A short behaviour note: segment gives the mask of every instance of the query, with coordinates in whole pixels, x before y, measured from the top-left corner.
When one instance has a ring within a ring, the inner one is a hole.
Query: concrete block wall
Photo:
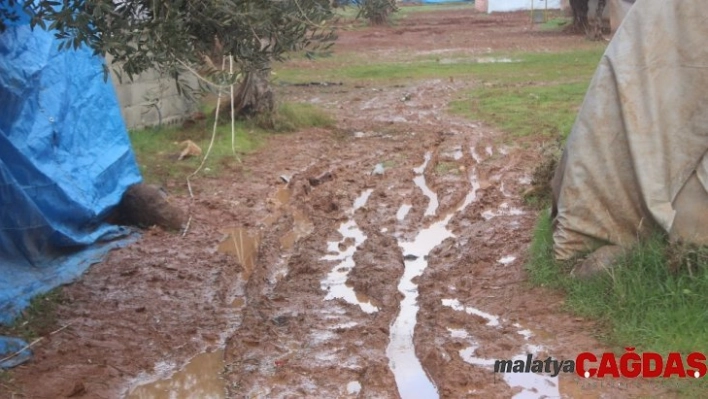
[[[196,110],[197,106],[178,94],[174,79],[160,75],[157,71],[151,70],[133,78],[133,82],[124,75],[121,83],[115,73],[111,73],[113,82],[121,108],[122,114],[127,127],[131,129],[139,129],[147,127],[156,126],[161,122],[163,126],[180,123],[187,118]],[[195,77],[188,77],[187,80],[190,86],[196,88],[197,82]],[[148,106],[151,102],[155,103],[156,107]]]

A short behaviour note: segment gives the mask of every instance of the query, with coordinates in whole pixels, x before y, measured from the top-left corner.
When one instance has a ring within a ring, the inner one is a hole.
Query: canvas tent
[[[704,244],[708,242],[708,106],[708,49],[705,45],[708,27],[703,21],[704,2],[696,0],[640,0],[632,6],[601,59],[567,142],[564,154],[553,181],[556,216],[554,220],[554,247],[556,258],[567,259],[581,252],[607,244],[627,248],[641,238],[656,231],[663,231],[676,238]]]
[[[26,307],[32,297],[73,280],[112,248],[125,244],[131,235],[129,230],[104,223],[106,216],[119,202],[126,189],[141,180],[112,84],[104,79],[101,59],[93,56],[90,49],[59,51],[53,33],[37,28],[33,32],[25,19],[12,23],[0,37],[0,323],[9,323]],[[0,339],[0,352],[22,346],[17,340]],[[10,366],[24,358],[20,355],[0,367]]]
[[[475,0],[475,7],[478,11],[487,13],[500,12],[509,12],[527,10],[542,10],[546,9],[551,10],[556,10],[561,8],[561,0]]]

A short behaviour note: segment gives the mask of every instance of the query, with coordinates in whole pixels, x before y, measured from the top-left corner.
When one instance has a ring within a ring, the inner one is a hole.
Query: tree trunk
[[[232,99],[221,104],[219,112],[219,121],[224,122],[231,119],[231,105],[233,102],[234,115],[238,118],[258,116],[267,117],[272,114],[275,108],[275,104],[274,93],[270,85],[269,79],[270,69],[265,69],[257,71],[246,72],[241,83],[236,89]]]
[[[589,0],[570,0],[571,7],[573,16],[573,23],[572,27],[573,31],[578,32],[587,32],[589,27],[588,17],[589,5]]]
[[[589,36],[591,40],[602,40],[603,36],[602,35],[603,22],[603,18],[602,18],[606,4],[606,0],[598,0],[597,10],[596,8],[595,22],[593,28],[593,30]]]

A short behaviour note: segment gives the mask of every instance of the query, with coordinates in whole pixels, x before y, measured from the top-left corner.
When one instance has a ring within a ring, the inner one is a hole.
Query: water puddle
[[[353,204],[353,208],[350,213],[353,215],[353,212],[359,209],[365,205],[373,191],[373,189],[367,189],[358,197],[354,200]]]
[[[447,158],[452,158],[455,160],[459,160],[464,156],[463,151],[461,146],[455,146],[451,151],[447,152],[446,152],[442,155]]]
[[[282,237],[280,238],[281,248],[288,250],[292,250],[295,244],[300,240],[310,235],[314,229],[314,225],[301,210],[297,209],[292,212],[293,221],[293,229]]]
[[[260,238],[259,234],[251,235],[246,229],[240,228],[232,228],[221,232],[227,235],[226,239],[219,244],[218,251],[224,253],[229,254],[235,257],[240,265],[244,269],[242,278],[247,281],[254,270],[256,257],[258,253]]]
[[[513,194],[507,191],[506,191],[505,187],[504,182],[502,182],[499,189],[500,193],[505,197],[509,198],[513,197]]]
[[[500,373],[505,382],[513,389],[521,389],[513,398],[521,399],[539,399],[561,397],[559,389],[559,378],[548,375],[531,373]],[[470,345],[459,351],[459,355],[463,361],[472,365],[492,369],[497,359],[488,359],[479,357],[475,354],[480,345],[470,338]],[[512,325],[517,328],[516,332],[524,338],[524,343],[520,352],[511,358],[512,361],[521,360],[526,361],[529,354],[535,356],[545,349],[541,346],[528,343],[529,339],[533,336],[533,332],[527,329],[523,329],[517,322]],[[443,300],[443,304],[456,310],[478,315],[483,317],[489,321],[488,326],[499,327],[499,318],[471,307],[465,307],[456,299]],[[452,338],[468,338],[469,334],[464,330],[448,329]]]
[[[361,390],[361,384],[357,381],[352,381],[347,384],[347,390],[348,394],[353,395],[358,395]]]
[[[330,261],[339,261],[325,279],[321,281],[321,288],[328,292],[324,300],[342,299],[351,304],[358,305],[365,313],[373,313],[378,311],[379,309],[371,303],[369,299],[362,295],[358,295],[353,288],[347,284],[348,275],[356,265],[353,257],[358,247],[365,241],[367,237],[358,227],[353,217],[356,210],[364,206],[373,191],[372,189],[368,189],[355,199],[353,207],[348,213],[351,219],[341,224],[338,232],[343,236],[342,240],[329,242],[327,250],[328,254],[321,258],[321,260]]]
[[[433,216],[436,212],[439,205],[438,195],[430,189],[427,185],[426,180],[424,175],[417,175],[413,180],[416,185],[421,189],[424,195],[428,198],[429,202],[425,212],[423,216]]]
[[[549,375],[530,373],[500,373],[506,383],[512,388],[520,389],[520,391],[511,398],[519,399],[533,399],[556,398],[561,397],[558,377],[552,377]],[[459,354],[464,361],[473,365],[490,368],[494,366],[495,359],[487,359],[476,357],[477,344],[470,345],[470,347],[460,350]],[[514,361],[519,360],[526,361],[528,354],[536,355],[540,347],[533,345],[525,345],[523,353],[513,356],[510,360]]]
[[[348,329],[352,328],[358,325],[358,323],[356,322],[351,321],[349,322],[343,323],[335,325],[329,328],[333,330]]]
[[[447,328],[448,332],[450,332],[451,337],[454,338],[465,339],[469,337],[469,333],[466,330],[462,329],[457,329]]]
[[[522,215],[525,213],[522,209],[511,207],[506,203],[502,203],[497,210],[487,210],[481,213],[481,216],[487,221],[499,216],[517,216]]]
[[[413,180],[414,184],[421,189],[424,195],[428,198],[429,202],[425,212],[423,216],[432,216],[436,213],[439,203],[437,193],[433,192],[428,186],[424,174],[425,170],[430,160],[432,155],[429,151],[424,156],[424,160],[423,164],[418,167],[412,169],[417,175]]]
[[[398,221],[403,221],[409,212],[412,208],[412,205],[403,203],[401,206],[398,210],[396,214],[396,217]]]
[[[479,164],[483,161],[482,160],[478,153],[477,155],[476,149],[474,146],[470,148],[470,154],[477,164]]]
[[[242,308],[245,304],[245,299],[242,297],[238,297],[233,300],[230,305],[234,308]]]
[[[525,175],[518,179],[519,184],[524,185],[528,185],[532,183],[532,177],[527,175]]]
[[[225,382],[220,375],[224,367],[224,353],[222,349],[211,353],[205,353],[195,356],[185,367],[168,378],[137,386],[128,394],[126,399],[225,399]]]
[[[292,194],[290,190],[287,186],[281,186],[276,192],[276,193],[274,197],[275,202],[279,205],[282,206],[286,205],[289,201],[291,197]]]
[[[509,58],[483,57],[470,59],[468,58],[443,58],[438,61],[441,64],[449,64],[472,63],[484,64],[491,63],[515,63],[520,61]]]
[[[463,311],[469,314],[478,316],[487,320],[487,326],[494,327],[500,327],[499,317],[482,311],[473,307],[464,306],[456,299],[442,299],[442,305],[446,306],[458,311]]]
[[[505,256],[496,261],[503,265],[508,265],[515,261],[517,257],[513,256],[509,255],[510,256]]]
[[[426,152],[424,156],[424,162],[419,167],[413,168],[413,171],[417,174],[423,174],[430,160],[431,160],[432,154],[431,152]]]
[[[413,338],[419,307],[417,303],[418,294],[418,287],[414,279],[422,275],[428,264],[427,255],[447,238],[455,237],[453,233],[447,229],[448,223],[457,212],[461,212],[472,202],[476,199],[476,193],[478,186],[476,175],[470,176],[471,189],[463,203],[454,211],[448,214],[444,219],[436,221],[426,228],[418,232],[414,240],[408,242],[399,240],[398,244],[404,256],[404,273],[398,285],[398,290],[404,297],[400,304],[400,310],[390,329],[390,342],[386,352],[391,370],[394,374],[399,393],[402,399],[416,398],[439,398],[437,389],[427,375],[415,353]],[[426,160],[422,166],[415,169],[415,173],[422,173],[430,155],[426,154]]]
[[[481,57],[476,59],[477,64],[478,63],[515,63],[520,61],[509,58],[503,57],[502,58],[488,57]]]

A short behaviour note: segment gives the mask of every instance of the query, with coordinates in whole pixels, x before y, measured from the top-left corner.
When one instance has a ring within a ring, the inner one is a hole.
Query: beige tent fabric
[[[617,30],[624,18],[635,1],[636,0],[608,0],[610,19],[611,31],[614,32]]]
[[[657,228],[671,233],[676,215],[675,202],[677,195],[695,171],[704,191],[708,185],[708,161],[704,158],[708,147],[708,51],[708,21],[703,0],[638,0],[631,8],[607,49],[597,69],[566,145],[564,161],[556,171],[557,212],[554,233],[554,248],[557,259],[567,259],[578,253],[603,244],[630,245],[643,235]],[[696,197],[681,198],[683,203],[701,204],[707,194],[686,189]],[[708,226],[692,226],[694,233],[701,234]],[[699,207],[705,213],[708,209]]]

